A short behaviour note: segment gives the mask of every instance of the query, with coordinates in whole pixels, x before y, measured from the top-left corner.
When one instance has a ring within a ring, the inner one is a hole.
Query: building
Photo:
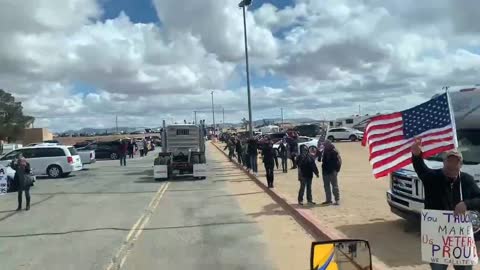
[[[27,145],[31,143],[37,143],[42,142],[48,140],[53,140],[53,135],[48,129],[44,128],[28,128],[24,130],[24,133],[23,138],[21,142],[23,145]]]

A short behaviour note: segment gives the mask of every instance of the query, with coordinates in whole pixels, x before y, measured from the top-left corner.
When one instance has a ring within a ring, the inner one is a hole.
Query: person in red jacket
[[[119,151],[120,165],[122,166],[126,166],[126,160],[128,149],[128,142],[126,140],[122,140],[120,143]]]

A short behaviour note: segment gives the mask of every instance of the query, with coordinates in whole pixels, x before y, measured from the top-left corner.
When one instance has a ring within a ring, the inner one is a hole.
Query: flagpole
[[[457,132],[455,118],[451,100],[449,93],[449,86],[442,87],[445,91],[447,98],[449,109],[450,116],[451,120],[452,130],[453,128],[454,145],[457,150],[458,146]]]

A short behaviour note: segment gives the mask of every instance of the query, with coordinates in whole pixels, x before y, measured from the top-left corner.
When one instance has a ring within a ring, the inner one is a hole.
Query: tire
[[[116,153],[111,153],[110,155],[110,159],[115,160],[119,159],[119,155]]]
[[[332,142],[336,140],[335,139],[334,137],[330,135],[330,136],[327,137],[328,140]]]
[[[313,153],[315,153],[315,157],[316,156],[318,152],[318,148],[315,146],[310,146],[308,149],[309,153],[315,152]]]
[[[62,177],[63,173],[62,168],[60,166],[56,165],[50,165],[47,169],[47,175],[51,178],[58,178]]]
[[[357,136],[353,135],[350,135],[349,140],[353,142],[357,141],[358,137],[357,139]]]

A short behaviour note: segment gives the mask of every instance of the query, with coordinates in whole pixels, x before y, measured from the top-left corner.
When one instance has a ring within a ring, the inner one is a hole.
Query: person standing
[[[143,139],[144,152],[144,156],[147,156],[148,153],[150,148],[149,147],[149,142],[145,139]]]
[[[280,158],[281,158],[282,168],[283,173],[287,173],[288,171],[288,152],[287,145],[284,139],[282,141],[279,146],[278,150]]]
[[[18,206],[16,211],[20,211],[22,208],[22,200],[23,196],[22,193],[25,192],[26,206],[25,210],[29,211],[31,199],[30,194],[30,188],[33,183],[32,179],[30,175],[31,171],[30,165],[23,156],[22,154],[19,154],[15,160],[9,165],[15,171],[14,180],[17,184],[18,188]]]
[[[140,154],[140,157],[143,157],[144,155],[144,146],[143,141],[139,141],[137,144],[137,148]]]
[[[332,190],[334,197],[335,201],[335,205],[340,205],[340,194],[338,184],[338,174],[341,168],[342,161],[340,155],[333,144],[329,140],[325,140],[324,145],[324,149],[322,157],[322,175],[324,184],[324,188],[326,197],[326,201],[321,204],[326,205],[332,204]]]
[[[264,146],[262,150],[264,167],[266,172],[267,184],[269,188],[273,188],[274,186],[274,162],[275,156],[274,152],[273,145],[270,139],[268,139]]]
[[[126,162],[128,147],[127,141],[126,140],[122,140],[120,143],[119,155],[120,161],[120,165],[122,166],[126,166]]]
[[[249,170],[251,169],[249,157],[248,152],[248,145],[245,140],[242,140],[242,150],[243,164],[245,168]]]
[[[236,141],[235,145],[237,157],[237,160],[239,164],[242,164],[242,160],[243,154],[242,146],[241,142],[239,138],[237,138]]]
[[[290,169],[295,169],[297,168],[296,155],[297,157],[298,147],[297,139],[295,135],[295,133],[287,138],[287,141],[289,145],[290,155],[290,157],[292,161],[292,168]]]
[[[317,178],[319,177],[319,172],[314,159],[308,152],[307,146],[302,145],[300,149],[300,155],[297,159],[298,172],[299,176],[300,187],[298,195],[298,204],[303,205],[303,201],[305,190],[306,188],[306,195],[308,203],[313,205],[316,204],[313,200],[312,193],[312,182],[314,173]]]
[[[251,169],[255,175],[258,175],[258,169],[257,165],[258,165],[257,161],[258,155],[258,146],[257,142],[255,138],[250,138],[248,141],[248,150],[247,150],[249,158],[250,164]]]
[[[434,170],[429,168],[425,163],[423,159],[422,143],[421,139],[417,138],[412,146],[412,161],[415,171],[423,184],[425,192],[425,200],[424,198],[425,209],[440,210],[451,210],[457,215],[465,214],[467,210],[480,210],[480,189],[475,182],[474,178],[469,174],[460,171],[463,163],[463,157],[461,153],[456,150],[452,150],[445,153],[443,161],[443,168]],[[437,264],[430,264],[432,270],[446,270],[449,265]],[[454,265],[454,270],[472,270],[473,266],[462,266]]]
[[[230,138],[227,142],[226,146],[225,146],[224,150],[227,150],[228,148],[228,157],[231,162],[235,154],[235,143],[233,138]]]
[[[134,145],[133,140],[129,140],[128,143],[128,154],[130,159],[133,159],[134,155]]]

